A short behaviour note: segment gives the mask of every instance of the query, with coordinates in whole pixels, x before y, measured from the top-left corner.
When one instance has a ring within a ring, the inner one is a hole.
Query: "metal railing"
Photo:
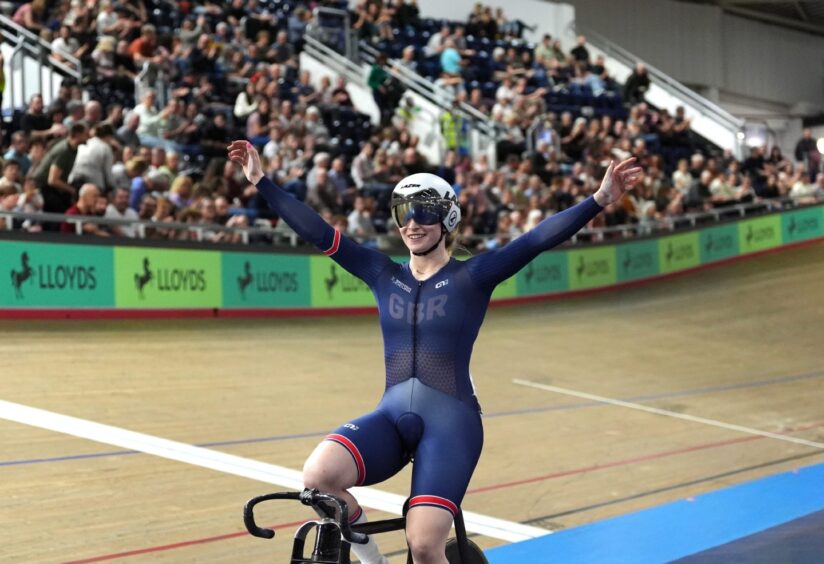
[[[683,100],[696,108],[703,114],[737,136],[743,129],[745,122],[713,102],[690,89],[669,75],[613,42],[601,34],[576,22],[571,22],[570,27],[572,32],[577,35],[581,34],[587,36],[587,42],[604,52],[605,56],[621,63],[634,70],[636,63],[643,62],[652,81],[659,87],[675,98]]]
[[[321,6],[313,8],[313,22],[307,29],[307,35],[328,45],[327,41],[332,42],[336,42],[341,39],[343,43],[341,47],[346,58],[356,60],[357,56],[358,45],[352,32],[349,12],[345,10]],[[341,26],[333,25],[325,25],[325,23],[334,18],[339,18],[341,22]]]
[[[56,50],[46,41],[7,17],[0,15],[0,35],[5,42],[14,46],[12,54],[8,63],[11,72],[6,72],[7,88],[11,109],[25,107],[30,96],[36,93],[44,94],[44,103],[49,104],[54,90],[55,72],[74,79],[80,85],[83,74],[82,64],[79,59],[68,53]],[[36,81],[37,87],[37,92],[27,92],[23,70],[26,56],[37,65]],[[19,90],[22,100],[18,99],[18,89],[16,85],[15,69],[20,69],[21,80],[24,81]],[[43,71],[44,67],[48,69],[47,78],[47,85],[48,89],[44,91],[44,82]],[[62,60],[55,59],[56,53]]]
[[[206,235],[212,233],[222,233],[239,236],[235,244],[250,245],[262,240],[275,246],[282,245],[297,247],[301,239],[283,220],[274,227],[228,227],[217,224],[196,224],[177,222],[163,222],[45,213],[30,213],[7,211],[0,211],[0,220],[5,220],[5,230],[9,232],[17,230],[13,225],[13,220],[38,224],[49,223],[67,223],[73,226],[74,235],[82,235],[84,225],[91,224],[109,227],[127,227],[135,229],[135,239],[147,239],[153,230],[184,232],[192,235],[183,240],[208,242]],[[670,233],[761,214],[801,207],[792,198],[782,197],[715,208],[706,212],[689,213],[660,220],[653,220],[642,223],[599,228],[583,229],[571,237],[570,244],[594,243],[610,240],[628,239]],[[392,234],[379,235],[375,238],[380,249],[402,248],[400,238]],[[497,234],[473,236],[476,240],[487,241],[501,236]],[[818,197],[814,205],[824,204],[824,197]]]
[[[455,97],[451,92],[429,80],[405,66],[397,59],[388,59],[386,70],[391,76],[399,81],[403,86],[428,100],[446,111],[451,109]],[[492,119],[476,108],[462,101],[458,107],[463,118],[469,120],[473,127],[492,140],[496,140],[499,134],[499,127]],[[360,45],[362,59],[369,64],[373,64],[380,52],[374,47],[363,40]]]
[[[304,37],[304,51],[308,54],[322,62],[338,74],[343,75],[348,81],[352,81],[362,85],[366,85],[366,70],[360,65],[337,52],[309,34]]]

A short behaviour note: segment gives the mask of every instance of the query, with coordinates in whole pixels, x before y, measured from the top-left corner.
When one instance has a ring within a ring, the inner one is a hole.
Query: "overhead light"
[[[823,155],[824,155],[824,137],[822,137],[817,140],[816,146],[818,151]]]

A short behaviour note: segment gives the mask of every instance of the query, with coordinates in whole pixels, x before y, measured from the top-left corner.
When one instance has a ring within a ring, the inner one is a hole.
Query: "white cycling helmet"
[[[446,232],[452,232],[460,222],[461,213],[456,194],[450,184],[443,179],[433,174],[427,173],[418,173],[406,177],[397,184],[393,191],[390,206],[392,216],[398,227],[404,227],[409,220],[414,218],[417,223],[424,225],[435,225],[440,223]]]

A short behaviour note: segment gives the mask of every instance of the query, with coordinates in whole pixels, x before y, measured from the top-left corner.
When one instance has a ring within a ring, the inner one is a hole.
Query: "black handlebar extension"
[[[368,541],[368,537],[361,533],[353,532],[350,527],[347,503],[336,496],[314,490],[306,489],[301,492],[283,492],[264,495],[250,499],[244,506],[244,524],[251,535],[261,538],[270,539],[275,536],[275,530],[258,527],[254,517],[254,507],[261,502],[282,499],[298,500],[305,505],[317,508],[321,502],[331,503],[335,510],[335,515],[329,517],[336,521],[340,528],[341,534],[345,540],[351,543],[364,544]]]

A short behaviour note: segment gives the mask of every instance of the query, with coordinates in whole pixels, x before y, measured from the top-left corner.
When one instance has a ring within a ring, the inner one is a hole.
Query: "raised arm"
[[[327,223],[313,210],[283,190],[263,174],[259,156],[253,146],[246,141],[234,141],[228,148],[230,159],[241,164],[248,180],[253,183],[275,213],[291,227],[302,238],[310,243],[337,262],[345,269],[365,282],[371,287],[382,270],[393,263],[391,259],[382,253],[362,246],[346,237]]]
[[[542,252],[551,249],[569,238],[580,230],[606,206],[617,201],[640,181],[643,172],[640,167],[633,166],[635,159],[630,158],[617,165],[610,163],[598,191],[592,196],[580,203],[562,212],[545,219],[531,230],[500,249],[479,255],[469,260],[468,265],[472,278],[478,286],[490,292],[500,283],[512,276]]]

